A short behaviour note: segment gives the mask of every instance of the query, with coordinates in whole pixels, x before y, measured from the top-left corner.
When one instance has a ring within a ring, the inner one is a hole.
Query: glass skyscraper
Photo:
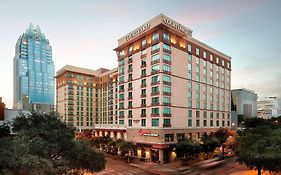
[[[14,61],[14,104],[13,108],[20,109],[34,110],[38,110],[48,112],[53,110],[54,106],[54,64],[52,58],[52,48],[50,45],[49,41],[41,31],[38,25],[35,27],[31,23],[29,28],[21,35],[17,41],[15,54]]]

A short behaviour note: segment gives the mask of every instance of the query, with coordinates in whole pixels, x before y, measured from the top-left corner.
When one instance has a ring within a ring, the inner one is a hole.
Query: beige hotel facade
[[[93,100],[85,103],[93,103],[93,113],[89,116],[79,116],[79,121],[83,120],[83,125],[80,129],[94,128],[96,136],[108,135],[113,138],[121,138],[136,143],[138,147],[136,155],[150,161],[172,161],[176,159],[173,149],[177,141],[186,137],[197,139],[204,133],[210,133],[221,127],[230,127],[230,96],[231,58],[217,50],[193,38],[191,30],[164,15],[160,14],[118,40],[118,47],[114,49],[118,57],[118,69],[108,70],[99,74],[96,70],[85,74],[95,77],[92,85],[95,91]],[[64,119],[68,123],[69,113],[63,113],[69,111],[69,100],[66,96],[69,85],[67,80],[57,81],[57,108]],[[82,104],[75,101],[80,98],[74,97],[74,108],[73,125],[77,127],[78,111],[74,111]],[[61,72],[67,72],[62,69],[57,74],[57,80],[66,76]],[[104,76],[109,77],[103,84],[100,79]],[[91,126],[84,124],[91,118]]]

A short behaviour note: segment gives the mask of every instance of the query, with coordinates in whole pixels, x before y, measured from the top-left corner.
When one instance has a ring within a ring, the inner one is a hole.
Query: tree
[[[209,153],[214,151],[216,148],[217,147],[220,145],[220,141],[214,136],[215,135],[211,133],[211,134],[208,135],[206,134],[205,133],[201,139],[202,143],[201,145],[202,151],[206,154],[208,155],[206,157],[208,158],[209,157]]]
[[[200,152],[200,144],[195,141],[191,139],[185,139],[177,143],[176,148],[175,146],[175,151],[178,157],[183,159],[182,160],[187,164],[188,164],[188,161],[194,159]]]
[[[224,150],[225,146],[224,144],[227,140],[229,136],[233,133],[230,129],[224,128],[219,128],[214,134],[214,135],[219,141],[219,143],[222,148],[222,155],[224,155]]]
[[[243,132],[239,139],[239,144],[236,150],[237,160],[241,163],[245,163],[248,167],[258,169],[258,175],[261,175],[261,171],[262,169],[270,171],[280,171],[281,167],[281,129],[273,129],[268,126],[258,126],[254,128],[247,129]]]
[[[105,166],[105,162],[104,155],[85,143],[74,139],[74,129],[69,127],[64,123],[60,121],[57,113],[44,114],[36,112],[32,112],[31,114],[23,115],[15,119],[13,126],[13,130],[16,134],[12,137],[3,137],[0,141],[0,165],[1,167],[0,174],[8,173],[17,175],[26,174],[35,175],[40,174],[44,175],[51,174],[69,174],[70,172],[81,171],[79,172],[86,171],[92,172],[102,170]]]
[[[4,124],[5,125],[0,125],[0,138],[6,137],[10,135],[10,127],[8,125]]]
[[[133,142],[121,140],[119,140],[116,144],[119,149],[120,149],[121,153],[121,155],[125,155],[126,156],[127,154],[128,160],[129,163],[129,159],[132,153],[136,150],[136,146]]]

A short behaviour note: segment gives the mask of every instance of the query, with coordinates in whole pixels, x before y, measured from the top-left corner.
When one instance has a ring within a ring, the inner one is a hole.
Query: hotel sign
[[[151,133],[151,131],[150,130],[140,129],[139,131],[139,135],[142,136],[148,136],[153,137],[157,137],[160,135],[158,134]]]
[[[148,23],[140,27],[139,28],[128,35],[127,34],[126,39],[127,41],[137,36],[150,28],[150,23]]]
[[[183,26],[169,19],[165,18],[163,18],[163,20],[164,24],[165,24],[172,27],[173,28],[183,33],[187,34],[188,33],[186,28]]]

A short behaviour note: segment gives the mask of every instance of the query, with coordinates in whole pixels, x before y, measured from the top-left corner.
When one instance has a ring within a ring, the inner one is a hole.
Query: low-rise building
[[[259,99],[257,103],[258,109],[258,117],[263,118],[269,119],[269,118],[281,116],[281,99],[278,97],[270,97],[260,100]]]

